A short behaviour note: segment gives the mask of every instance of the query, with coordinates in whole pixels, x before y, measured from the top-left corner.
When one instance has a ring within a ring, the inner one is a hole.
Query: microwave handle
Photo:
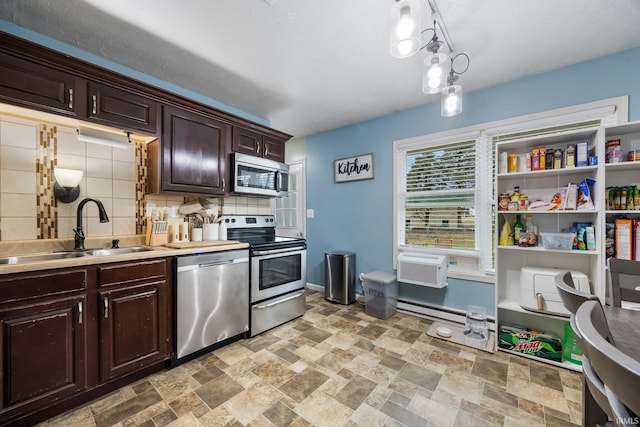
[[[276,171],[276,177],[275,182],[276,186],[275,190],[278,192],[282,191],[281,190],[281,183],[282,175],[280,171]]]

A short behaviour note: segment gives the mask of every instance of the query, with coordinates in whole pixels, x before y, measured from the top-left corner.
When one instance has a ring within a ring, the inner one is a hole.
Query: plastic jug
[[[571,327],[570,323],[567,322],[564,327],[564,336],[562,354],[562,359],[578,365],[582,365],[582,358],[583,354],[576,341],[574,333]]]

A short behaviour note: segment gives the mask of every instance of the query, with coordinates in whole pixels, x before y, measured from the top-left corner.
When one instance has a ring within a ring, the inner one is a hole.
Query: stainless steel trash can
[[[324,276],[325,299],[332,302],[348,305],[355,302],[355,253],[351,252],[335,251],[325,253]]]

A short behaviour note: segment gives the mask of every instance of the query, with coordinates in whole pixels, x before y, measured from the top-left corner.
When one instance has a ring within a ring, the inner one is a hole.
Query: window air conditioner
[[[448,258],[444,256],[414,253],[409,254],[403,253],[398,256],[397,273],[398,282],[409,283],[428,287],[441,288],[447,286],[447,274]]]

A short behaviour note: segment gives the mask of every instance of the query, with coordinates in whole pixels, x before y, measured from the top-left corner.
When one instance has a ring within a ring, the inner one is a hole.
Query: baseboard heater
[[[397,276],[398,282],[407,283],[423,286],[437,288],[442,288],[447,286],[447,276],[448,258],[445,256],[439,256],[427,254],[415,253],[403,253],[398,256],[397,271]]]
[[[397,305],[398,312],[435,321],[443,321],[451,323],[456,323],[462,325],[466,324],[466,313],[464,310],[460,310],[439,306],[431,305],[409,300],[399,298]],[[491,316],[487,316],[487,319],[489,330],[495,331],[495,317]]]

